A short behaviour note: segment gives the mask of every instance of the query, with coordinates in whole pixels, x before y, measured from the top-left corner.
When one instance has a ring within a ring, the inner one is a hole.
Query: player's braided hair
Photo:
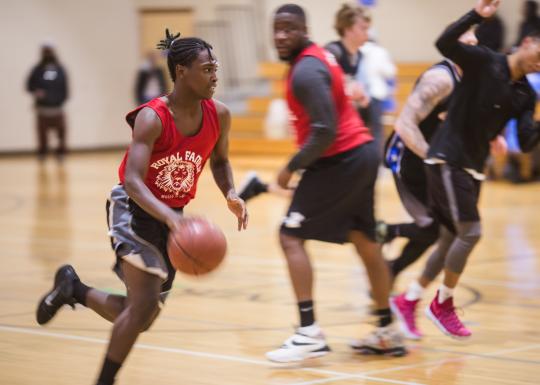
[[[213,47],[205,41],[199,38],[194,37],[180,38],[180,33],[175,34],[170,33],[169,29],[166,29],[166,37],[157,44],[157,48],[163,50],[167,50],[167,62],[170,75],[174,82],[176,79],[175,69],[176,65],[189,66],[198,56],[199,52],[206,49],[210,58],[213,58],[211,51]]]

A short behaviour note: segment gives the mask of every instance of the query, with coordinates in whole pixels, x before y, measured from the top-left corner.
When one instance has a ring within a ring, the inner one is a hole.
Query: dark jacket
[[[540,139],[540,126],[533,120],[537,95],[525,77],[515,81],[512,80],[507,57],[482,46],[469,46],[459,42],[459,37],[473,25],[482,22],[482,17],[473,10],[446,29],[436,42],[439,52],[464,69],[460,86],[456,88],[452,97],[446,119],[431,140],[428,157],[441,159],[454,166],[473,169],[482,173],[490,149],[489,144],[503,129],[508,121],[513,118],[518,119],[518,138],[522,151],[530,151]]]
[[[136,98],[139,105],[150,101],[146,99],[144,93],[148,81],[150,80],[151,76],[155,76],[158,80],[161,91],[160,93],[164,94],[166,90],[165,76],[163,70],[158,67],[148,69],[142,69],[138,72],[135,90]]]
[[[37,90],[43,90],[46,95],[42,98],[36,98],[36,106],[41,107],[60,107],[64,104],[68,97],[68,81],[66,72],[59,63],[52,63],[44,64],[40,63],[33,68],[27,82],[27,89],[29,92],[33,92]]]

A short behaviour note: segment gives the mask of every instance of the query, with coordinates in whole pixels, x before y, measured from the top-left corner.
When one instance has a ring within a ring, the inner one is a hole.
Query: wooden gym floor
[[[166,384],[206,385],[425,384],[447,385],[468,384],[538,384],[540,375],[540,337],[538,322],[540,318],[540,184],[513,186],[505,183],[485,183],[482,205],[484,236],[472,255],[456,295],[457,305],[463,308],[462,316],[475,335],[467,342],[454,341],[444,336],[424,317],[420,315],[420,326],[426,337],[420,342],[410,343],[410,354],[403,358],[364,357],[353,354],[347,346],[349,339],[361,337],[372,329],[367,315],[370,303],[364,271],[349,246],[328,245],[314,242],[309,245],[316,270],[316,302],[318,317],[334,352],[326,357],[301,364],[281,365],[266,362],[263,353],[280,345],[291,333],[296,322],[296,310],[285,265],[277,243],[276,230],[287,204],[285,198],[267,195],[249,202],[251,218],[248,232],[235,232],[235,220],[229,213],[207,169],[200,180],[198,197],[185,212],[206,215],[219,224],[226,233],[229,243],[229,254],[223,266],[211,276],[196,279],[179,275],[163,313],[150,331],[142,336],[120,373],[119,385]],[[7,385],[37,384],[44,385],[93,384],[102,360],[111,326],[86,308],[63,309],[47,328],[38,326],[34,319],[36,301],[51,286],[55,268],[64,263],[72,263],[87,284],[113,292],[123,292],[123,286],[110,269],[113,259],[107,235],[104,209],[106,196],[116,180],[116,169],[122,153],[72,155],[60,166],[52,159],[42,166],[32,157],[0,158],[0,264],[0,383]],[[406,219],[388,175],[380,177],[377,206],[379,217],[392,221]],[[249,169],[257,169],[264,178],[273,178],[284,158],[234,157],[233,163],[237,185]],[[398,282],[398,288],[403,289],[421,268],[421,261],[405,272]],[[385,251],[391,255],[397,252],[399,245],[395,244]],[[424,303],[435,293],[432,287]]]

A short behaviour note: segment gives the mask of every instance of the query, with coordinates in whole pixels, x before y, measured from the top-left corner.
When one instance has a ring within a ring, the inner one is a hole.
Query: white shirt
[[[371,97],[380,100],[384,100],[388,98],[390,93],[390,89],[387,82],[395,77],[396,73],[396,67],[392,61],[387,50],[372,41],[367,41],[360,49],[362,56],[359,69],[355,78],[362,83]]]

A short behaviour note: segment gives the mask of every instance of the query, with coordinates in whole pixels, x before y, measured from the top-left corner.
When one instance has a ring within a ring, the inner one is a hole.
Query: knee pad
[[[457,231],[457,235],[460,240],[469,244],[473,244],[477,243],[480,239],[482,234],[481,226],[480,222],[461,222],[463,223],[458,223],[456,227]]]

